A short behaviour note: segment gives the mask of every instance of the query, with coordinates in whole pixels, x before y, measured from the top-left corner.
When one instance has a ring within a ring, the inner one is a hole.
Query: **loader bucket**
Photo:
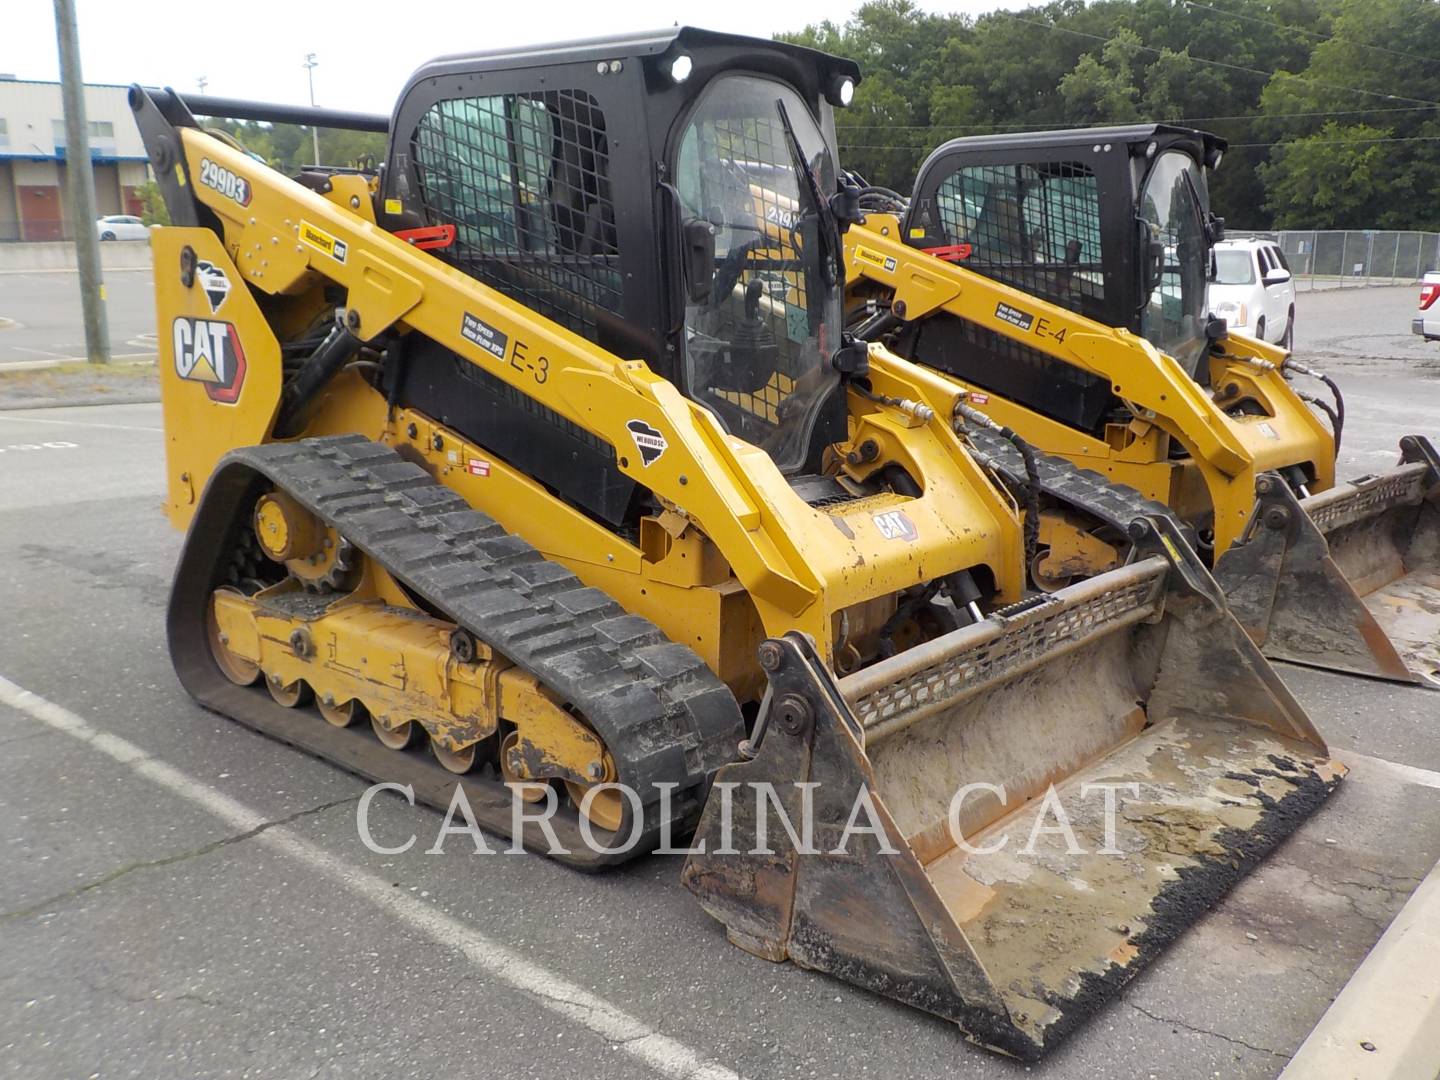
[[[1320,804],[1343,775],[1305,715],[1227,609],[1213,581],[1164,520],[1146,519],[1137,548],[1165,552],[995,615],[836,681],[805,637],[793,633],[764,644],[761,657],[771,685],[749,760],[720,770],[682,878],[738,946],[774,961],[788,959],[949,1019],[976,1043],[1027,1060],[1036,1059],[1122,986]]]
[[[1268,657],[1440,689],[1440,457],[1427,438],[1411,435],[1401,440],[1401,463],[1389,472],[1339,485],[1298,502],[1278,477],[1265,476],[1257,484],[1257,503],[1241,539],[1217,561],[1215,573],[1238,620]]]

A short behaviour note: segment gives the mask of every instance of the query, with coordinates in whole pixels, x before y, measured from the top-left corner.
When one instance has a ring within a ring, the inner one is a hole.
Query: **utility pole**
[[[93,363],[109,363],[110,347],[100,260],[93,172],[90,153],[74,0],[54,0],[54,5],[66,131],[66,167],[72,221],[74,230],[88,360]]]
[[[197,84],[201,95],[203,95],[208,85],[208,79],[206,76],[202,75],[197,78]]]
[[[310,103],[313,109],[316,103],[314,91],[313,70],[318,64],[315,53],[307,53],[303,67],[307,68],[307,73],[309,80]],[[318,167],[320,163],[320,157],[318,141],[318,127],[312,124],[313,163]]]

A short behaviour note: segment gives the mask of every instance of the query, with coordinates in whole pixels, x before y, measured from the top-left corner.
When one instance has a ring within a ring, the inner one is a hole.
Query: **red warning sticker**
[[[487,460],[473,458],[468,460],[467,471],[472,475],[483,477],[489,477],[492,464]]]

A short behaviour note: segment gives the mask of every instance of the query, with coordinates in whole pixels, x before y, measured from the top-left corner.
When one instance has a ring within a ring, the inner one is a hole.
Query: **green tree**
[[[1440,186],[1440,105],[1440,42],[1440,6],[1430,0],[1345,0],[1327,7],[1331,37],[1315,45],[1306,63],[1275,75],[1264,89],[1263,102],[1268,119],[1262,132],[1275,143],[1268,163],[1259,168],[1267,205],[1277,223],[1314,228],[1440,229],[1440,212],[1433,195]]]
[[[1192,116],[1202,116],[1227,97],[1230,89],[1220,69],[1196,63],[1186,48],[1177,52],[1166,48],[1144,69],[1137,113],[1149,120],[1179,121]]]
[[[1314,133],[1323,122],[1258,119],[1263,91],[1269,112],[1312,110],[1309,102],[1269,109],[1271,71],[1304,72],[1325,36],[1372,0],[1206,0],[1204,7],[1169,0],[1057,0],[1016,11],[994,11],[975,17],[927,14],[905,0],[884,0],[863,4],[848,21],[819,23],[786,38],[855,59],[864,73],[854,107],[836,114],[842,160],[874,181],[908,191],[919,163],[930,149],[955,136],[1095,124],[1158,120],[1186,123],[1213,131],[1235,145],[1211,183],[1214,206],[1239,227],[1269,226],[1258,168],[1270,158],[1270,142]],[[1408,96],[1428,96],[1400,88],[1370,53],[1366,87],[1384,85]],[[1414,32],[1387,28],[1394,49],[1410,50]],[[1377,4],[1439,7],[1430,0],[1374,0]]]
[[[1140,94],[1134,84],[1131,65],[1141,39],[1130,30],[1122,29],[1105,44],[1099,59],[1089,54],[1082,56],[1073,69],[1060,80],[1059,89],[1069,119],[1077,123],[1098,122],[1129,122],[1138,118],[1137,104]]]
[[[1364,229],[1377,227],[1398,227],[1385,222],[1385,213],[1376,205],[1377,193],[1388,190],[1393,185],[1396,163],[1385,145],[1376,140],[1385,138],[1384,130],[1362,124],[1341,125],[1330,121],[1316,134],[1286,141],[1277,156],[1258,168],[1279,228],[1314,228],[1319,223],[1328,228]]]
[[[136,187],[135,192],[142,205],[142,219],[145,225],[170,225],[170,218],[158,185],[155,181],[146,181]]]
[[[944,82],[937,79],[932,84],[929,91],[929,106],[930,118],[934,131],[961,134],[989,128],[988,114],[975,87]]]
[[[925,14],[909,0],[872,0],[861,5],[842,26],[826,20],[783,39],[854,59],[864,72],[851,107],[837,111],[836,126],[843,162],[872,182],[909,190],[919,163],[933,142],[932,93],[937,85],[960,86],[964,84],[948,76],[946,59],[947,47],[952,39],[967,32],[968,22],[960,16]],[[960,97],[944,97],[939,106],[952,110],[945,123],[965,107]]]
[[[287,124],[272,124],[230,120],[214,120],[207,123],[208,128],[221,131],[239,143],[248,152],[287,175],[295,174],[313,163],[314,152],[310,127]],[[330,166],[353,167],[363,162],[383,161],[386,150],[386,137],[382,134],[321,128],[319,134],[321,164]]]

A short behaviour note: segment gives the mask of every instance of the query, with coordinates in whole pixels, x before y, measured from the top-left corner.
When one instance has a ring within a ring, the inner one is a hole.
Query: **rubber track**
[[[672,642],[649,620],[627,612],[605,593],[585,586],[572,572],[552,561],[393,450],[356,434],[242,448],[229,452],[215,472],[244,466],[286,491],[438,611],[529,672],[576,709],[599,734],[616,763],[618,779],[642,794],[647,835],[658,827],[657,783],[673,784],[671,829],[679,836],[696,822],[713,771],[733,760],[745,728],[735,698],[692,649]],[[204,532],[236,534],[232,523],[212,522]]]
[[[1114,483],[1095,471],[1082,469],[1063,458],[1035,450],[1035,456],[1043,493],[1058,502],[1087,514],[1124,533],[1132,521],[1145,516],[1170,518],[1193,546],[1195,539],[1192,528],[1176,519],[1166,504],[1147,498],[1131,487]],[[978,461],[1000,475],[1011,489],[1024,486],[1027,480],[1023,459],[1015,446],[998,433],[968,425],[963,429]]]

